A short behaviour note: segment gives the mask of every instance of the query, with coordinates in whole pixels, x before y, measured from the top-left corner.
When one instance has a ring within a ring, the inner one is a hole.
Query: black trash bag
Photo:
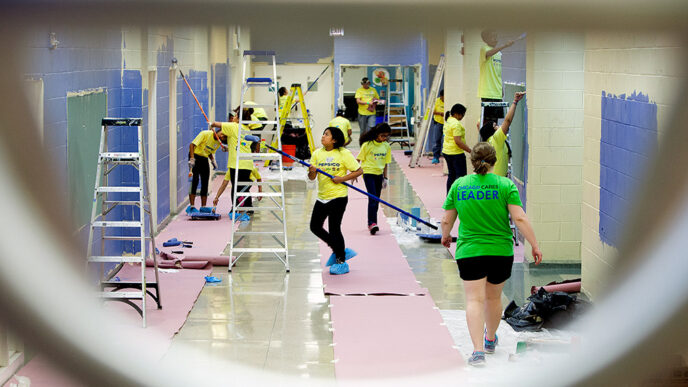
[[[505,310],[502,318],[516,331],[538,331],[542,328],[557,328],[562,326],[569,322],[570,318],[562,318],[561,314],[567,312],[572,305],[576,304],[577,297],[563,292],[555,292],[549,293],[541,287],[537,293],[528,297],[529,302],[520,307],[518,307],[513,300]],[[558,322],[555,324],[548,323],[550,320]]]

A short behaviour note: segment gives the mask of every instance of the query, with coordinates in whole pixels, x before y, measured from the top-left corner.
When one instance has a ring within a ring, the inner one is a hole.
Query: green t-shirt
[[[445,210],[457,209],[460,223],[455,259],[488,255],[505,256],[513,255],[512,233],[510,227],[508,213],[508,204],[522,206],[518,191],[515,185],[510,179],[489,173],[485,175],[472,174],[457,179],[453,184],[443,206]]]

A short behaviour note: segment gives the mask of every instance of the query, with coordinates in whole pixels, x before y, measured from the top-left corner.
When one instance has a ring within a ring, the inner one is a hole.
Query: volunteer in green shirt
[[[523,209],[517,188],[511,180],[492,173],[497,158],[494,148],[486,142],[480,142],[471,151],[471,161],[475,173],[457,179],[452,186],[443,206],[445,214],[442,220],[442,244],[449,248],[452,240],[450,233],[457,218],[460,220],[455,255],[466,296],[466,314],[469,331],[474,348],[474,352],[468,361],[468,365],[480,365],[485,363],[485,353],[494,353],[497,342],[496,332],[501,318],[501,294],[505,282],[511,275],[513,260],[513,243],[509,220],[510,214],[521,233],[532,247],[532,255],[537,265],[541,262],[542,256],[531,225]]]
[[[510,147],[507,141],[507,135],[515,114],[517,104],[524,96],[526,92],[518,92],[514,94],[514,99],[504,120],[501,126],[497,126],[497,124],[491,121],[485,122],[482,128],[479,128],[479,133],[482,141],[490,143],[495,149],[497,157],[497,161],[494,168],[494,173],[501,176],[507,177],[508,167],[509,160],[511,156],[511,152]]]

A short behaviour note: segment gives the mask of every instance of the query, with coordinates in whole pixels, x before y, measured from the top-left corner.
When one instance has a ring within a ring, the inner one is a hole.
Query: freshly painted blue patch
[[[657,106],[649,100],[647,95],[635,92],[628,97],[624,94],[617,96],[603,92],[601,100],[600,183],[600,215],[599,232],[601,240],[608,245],[616,246],[622,226],[627,214],[631,209],[630,204],[635,196],[635,191],[644,175],[647,167],[657,148]]]

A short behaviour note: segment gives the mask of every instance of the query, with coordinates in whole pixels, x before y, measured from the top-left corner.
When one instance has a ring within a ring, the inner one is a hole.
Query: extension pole
[[[435,230],[438,230],[437,226],[426,221],[385,201],[382,199],[356,187],[346,182],[341,182],[346,186],[355,190],[381,203],[430,227]],[[294,157],[278,149],[266,144],[266,147],[291,159],[307,167],[312,165],[300,159]],[[255,142],[261,141],[257,136],[247,135],[243,138],[248,141]],[[335,177],[320,169],[316,168],[316,171],[332,179]]]
[[[320,74],[311,84],[303,95],[303,96],[305,100],[305,97],[313,86],[317,83],[320,77],[328,70],[329,66],[328,64],[326,67]],[[298,105],[298,101],[297,103],[294,103],[290,110],[292,110]]]
[[[206,120],[206,121],[209,125],[211,123],[195,94],[187,80],[181,69],[178,69],[183,80],[188,88]],[[216,141],[220,142],[220,145],[223,151],[227,151],[226,146],[221,143],[219,137],[215,131],[213,129],[213,134]],[[176,60],[173,60],[173,64],[176,64]]]

